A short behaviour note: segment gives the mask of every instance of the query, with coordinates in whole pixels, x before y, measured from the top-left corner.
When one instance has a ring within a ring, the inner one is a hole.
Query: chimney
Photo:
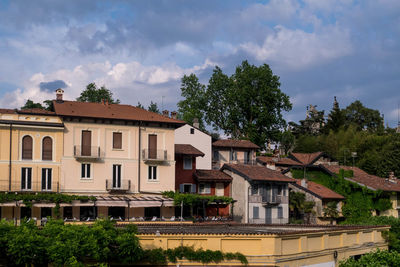
[[[173,119],[177,119],[177,112],[176,111],[172,111],[171,114],[171,118]]]
[[[167,110],[165,110],[162,112],[163,116],[168,117],[169,117],[169,111]]]
[[[63,98],[64,90],[60,88],[56,90],[56,101],[60,103],[64,102],[63,101]]]
[[[305,188],[309,188],[308,187],[307,179],[302,179],[301,182],[301,186]]]
[[[193,121],[193,127],[198,128],[199,128],[199,123],[198,118],[194,118]]]
[[[105,99],[105,105],[109,105],[109,100],[107,99]]]

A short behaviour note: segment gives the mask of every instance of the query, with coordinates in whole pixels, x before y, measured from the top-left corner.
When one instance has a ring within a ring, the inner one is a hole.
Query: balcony
[[[250,195],[249,198],[249,203],[262,203],[262,205],[277,205],[281,203],[282,203],[282,196],[274,195]]]
[[[147,163],[164,163],[170,160],[171,160],[169,154],[168,156],[167,150],[149,149],[143,149],[142,152],[142,159]]]
[[[14,192],[59,192],[59,185],[58,181],[53,181],[49,184],[44,185],[41,181],[37,182],[26,183],[25,182],[24,187],[20,181],[18,182],[12,182],[11,187],[11,191]],[[5,181],[0,189],[0,191],[9,191],[8,182],[9,181]]]
[[[78,145],[74,146],[74,157],[78,159],[99,159],[101,158],[101,154],[100,147],[98,146],[93,146]]]
[[[121,180],[120,183],[113,183],[113,179],[107,179],[106,182],[106,190],[109,191],[120,192],[125,191],[129,191],[131,187],[131,181],[129,180]]]

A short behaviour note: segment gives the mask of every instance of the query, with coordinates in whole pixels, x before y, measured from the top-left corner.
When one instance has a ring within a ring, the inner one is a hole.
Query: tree
[[[139,108],[145,109],[143,105],[139,102],[137,102],[139,103],[135,106]]]
[[[307,223],[309,223],[309,217],[313,212],[313,208],[315,204],[313,201],[306,201],[306,197],[304,193],[291,191],[289,194],[289,208],[291,212],[293,217],[296,221],[299,220],[306,219]]]
[[[305,119],[298,122],[301,124],[297,124],[293,122],[289,122],[289,124],[295,136],[303,135],[304,134],[315,135],[319,135],[325,124],[324,114],[324,110],[320,111],[316,110],[317,105],[311,105],[311,103],[307,109],[307,114]]]
[[[77,101],[84,102],[90,102],[101,103],[103,99],[107,101],[111,104],[119,104],[121,100],[113,98],[113,93],[103,85],[102,87],[98,88],[96,84],[95,83],[91,83],[87,85],[85,90],[81,92],[80,96],[77,99]]]
[[[292,149],[295,143],[295,138],[291,131],[286,130],[288,131],[283,132],[281,136],[280,143],[284,150],[286,155],[290,154],[289,153]]]
[[[185,75],[181,80],[181,96],[185,98],[185,99],[178,102],[178,112],[182,115],[182,119],[189,124],[193,125],[194,119],[197,118],[199,123],[199,127],[201,130],[205,130],[204,117],[206,103],[205,94],[205,85],[201,84],[195,74],[190,74],[189,76]]]
[[[325,129],[328,133],[330,129],[331,130],[335,132],[339,130],[340,127],[344,126],[345,122],[345,117],[344,119],[343,111],[340,109],[339,104],[337,101],[336,97],[335,95],[334,100],[333,107],[329,115]]]
[[[44,108],[41,103],[34,103],[32,100],[28,99],[25,104],[25,105],[20,108],[23,109],[31,109],[35,108],[44,109]]]
[[[392,251],[382,250],[378,250],[362,255],[360,259],[356,260],[353,256],[339,263],[339,267],[364,267],[387,266],[399,266],[400,258],[400,254],[396,251]]]
[[[330,219],[330,224],[333,224],[334,219],[336,219],[339,217],[339,213],[337,209],[337,202],[333,201],[330,202],[329,201],[323,209],[323,216]]]
[[[148,111],[149,111],[160,114],[160,111],[159,111],[157,103],[153,103],[152,100],[150,104],[148,107]]]
[[[356,100],[344,109],[343,112],[346,124],[347,125],[352,125],[350,124],[356,125],[357,129],[360,130],[367,129],[373,131],[383,130],[384,126],[383,123],[383,119],[378,110],[370,109],[366,107],[358,100]]]

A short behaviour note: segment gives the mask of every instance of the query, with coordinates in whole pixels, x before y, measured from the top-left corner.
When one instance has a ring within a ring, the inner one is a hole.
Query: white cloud
[[[258,19],[272,21],[276,22],[283,21],[287,21],[291,19],[296,13],[298,8],[299,8],[299,4],[295,1],[291,0],[272,0],[265,4],[258,3],[250,6],[242,12],[242,18],[246,20],[253,20]]]
[[[309,33],[299,29],[294,30],[288,29],[282,26],[276,26],[274,34],[267,36],[264,42],[261,46],[252,42],[242,44],[240,47],[258,60],[263,61],[267,60],[272,62],[276,62],[277,65],[294,69],[302,69],[310,66],[315,65],[350,54],[352,51],[352,47],[350,39],[350,35],[348,31],[340,29],[337,27],[327,27],[321,32],[317,32]]]

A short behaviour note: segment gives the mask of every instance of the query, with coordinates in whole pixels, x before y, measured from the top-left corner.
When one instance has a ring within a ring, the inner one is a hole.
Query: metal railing
[[[143,149],[142,152],[142,156],[143,160],[150,161],[165,161],[170,160],[170,158],[167,152],[167,150],[151,149]]]
[[[282,202],[282,198],[284,197],[277,195],[250,195],[249,198],[249,202],[252,203],[258,203],[275,204],[279,204]]]
[[[131,185],[131,181],[129,180],[127,180],[121,179],[121,181],[117,181],[113,182],[113,179],[107,179],[106,182],[106,190],[109,191],[126,191],[130,190]]]
[[[17,182],[15,181],[11,183],[11,192],[59,192],[59,182],[57,181],[53,181],[49,184],[45,185],[43,185],[41,181],[33,181],[29,183],[25,183],[24,187],[21,182],[21,181]],[[0,191],[6,192],[9,191],[9,182],[4,180],[0,180]]]
[[[91,146],[79,145],[75,145],[74,148],[74,157],[79,158],[100,158],[101,156],[100,146]]]

